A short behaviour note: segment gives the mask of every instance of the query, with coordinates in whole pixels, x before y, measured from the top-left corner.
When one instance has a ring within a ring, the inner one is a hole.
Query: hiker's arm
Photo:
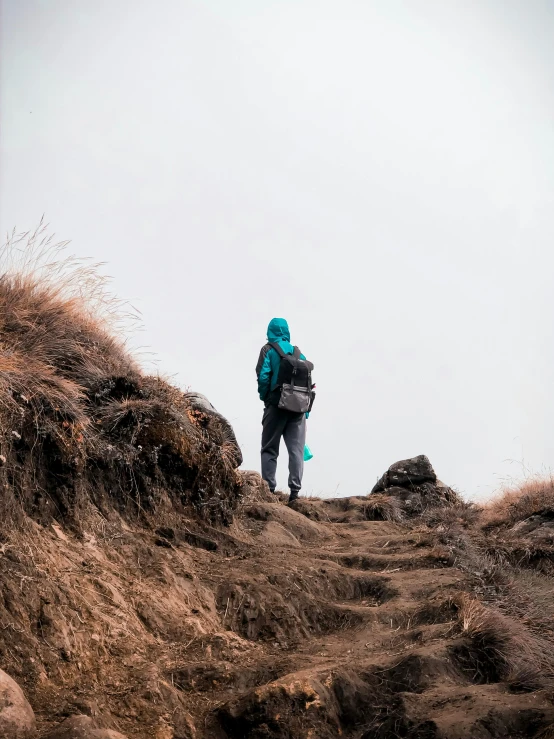
[[[261,351],[256,370],[258,382],[258,390],[259,396],[262,401],[265,401],[270,391],[271,375],[272,374],[271,369],[270,355],[269,347],[265,346]]]

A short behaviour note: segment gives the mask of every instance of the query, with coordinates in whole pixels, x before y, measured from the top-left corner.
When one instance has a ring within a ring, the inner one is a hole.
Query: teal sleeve
[[[270,391],[271,375],[272,373],[271,368],[270,351],[268,351],[264,358],[262,366],[258,376],[258,388],[259,396],[262,401],[265,401]]]

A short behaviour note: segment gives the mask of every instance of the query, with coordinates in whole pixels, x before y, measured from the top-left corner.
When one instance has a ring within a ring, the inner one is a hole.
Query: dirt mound
[[[0,279],[0,379],[4,401],[0,408],[0,480],[4,490],[0,528],[0,666],[24,692],[6,676],[0,702],[0,724],[7,739],[116,739],[322,739],[340,736],[352,739],[483,739],[549,736],[554,730],[554,607],[548,549],[541,536],[550,526],[549,489],[541,488],[484,512],[464,503],[437,479],[426,457],[394,464],[382,478],[382,489],[367,496],[327,500],[300,499],[290,508],[270,492],[257,474],[239,472],[240,453],[231,428],[203,396],[186,394],[159,379],[145,376],[83,298],[85,274],[58,283],[47,276],[7,269]],[[540,532],[542,566],[519,560],[515,546]],[[16,698],[22,704],[18,722],[9,728],[10,706]]]
[[[235,470],[242,458],[231,428],[202,395],[186,394],[157,377],[147,377],[110,330],[114,304],[94,272],[70,261],[54,262],[46,244],[39,243],[40,233],[28,237],[23,259],[16,259],[18,242],[5,246],[0,277],[0,391],[3,401],[0,407],[0,484],[4,492],[1,501],[3,519],[16,517],[20,510],[46,523],[55,518],[78,526],[88,503],[108,512],[115,504],[122,513],[144,513],[165,505],[193,506],[199,515],[210,520],[228,520],[241,495]]]

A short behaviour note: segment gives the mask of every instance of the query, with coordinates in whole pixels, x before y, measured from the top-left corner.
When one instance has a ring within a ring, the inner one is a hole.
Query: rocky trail
[[[22,237],[6,246],[0,289],[0,739],[524,739],[554,739],[554,481],[529,481],[484,510],[465,502],[438,478],[425,455],[392,464],[367,496],[332,499],[301,498],[288,508],[285,497],[272,495],[258,474],[240,470],[242,455],[232,427],[202,394],[182,392],[158,376],[147,376],[113,331],[113,300],[92,272],[69,261],[60,272],[57,249],[53,264],[42,264],[49,244],[40,230],[28,237],[24,260],[18,262]]]
[[[285,496],[272,496],[254,473],[245,474],[243,501],[230,526],[210,525],[193,516],[171,514],[160,526],[131,525],[122,519],[89,521],[85,535],[55,523],[6,538],[0,562],[4,599],[0,609],[0,653],[7,672],[24,688],[37,718],[30,731],[6,735],[6,739],[44,737],[51,739],[248,739],[298,739],[344,737],[355,739],[475,739],[548,737],[554,722],[552,691],[542,680],[542,667],[525,662],[514,671],[508,652],[533,650],[532,634],[522,638],[518,626],[493,610],[503,588],[488,583],[484,566],[467,537],[471,507],[442,508],[442,524],[421,516],[395,521],[379,519],[379,513],[398,512],[386,495],[368,510],[368,497],[330,500],[301,499],[288,508]]]
[[[246,510],[246,528],[253,536],[248,550],[219,563],[217,579],[210,578],[211,565],[202,570],[202,577],[216,584],[223,626],[254,645],[237,662],[220,665],[199,662],[195,672],[208,671],[213,679],[204,685],[206,735],[216,737],[393,737],[444,737],[448,739],[531,736],[554,719],[554,709],[546,697],[531,693],[513,693],[494,673],[494,667],[479,660],[459,625],[459,603],[473,588],[466,574],[454,566],[450,552],[433,541],[432,534],[389,521],[359,521],[354,523],[314,522],[278,503],[263,503]]]
[[[446,739],[540,737],[554,722],[551,691],[508,674],[500,651],[486,634],[487,605],[480,603],[477,595],[488,587],[458,544],[464,529],[426,523],[420,518],[398,521],[365,519],[367,497],[330,500],[300,499],[292,508],[268,492],[255,475],[248,473],[248,492],[231,526],[212,526],[182,515],[154,528],[118,522],[97,522],[84,536],[57,524],[33,529],[34,538],[15,536],[5,543],[0,563],[4,600],[0,610],[3,665],[25,690],[36,715],[37,735],[54,739],[112,739],[119,735],[141,739],[229,739],[350,737],[357,739],[400,737]]]

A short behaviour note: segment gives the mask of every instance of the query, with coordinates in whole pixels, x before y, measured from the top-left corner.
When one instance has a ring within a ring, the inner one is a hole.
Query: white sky
[[[1,101],[0,229],[35,227],[43,213],[59,237],[71,239],[74,253],[107,262],[115,291],[142,310],[145,330],[138,339],[157,353],[159,370],[206,395],[234,424],[248,467],[257,469],[261,411],[253,371],[270,317],[288,318],[294,340],[315,364],[318,398],[307,436],[315,457],[306,467],[305,492],[327,495],[364,494],[392,461],[422,453],[428,454],[440,477],[472,498],[485,498],[505,477],[549,468],[554,458],[552,363],[554,204],[554,5],[548,0],[116,0],[3,0],[1,23]],[[286,483],[286,455],[283,449],[279,481]]]

